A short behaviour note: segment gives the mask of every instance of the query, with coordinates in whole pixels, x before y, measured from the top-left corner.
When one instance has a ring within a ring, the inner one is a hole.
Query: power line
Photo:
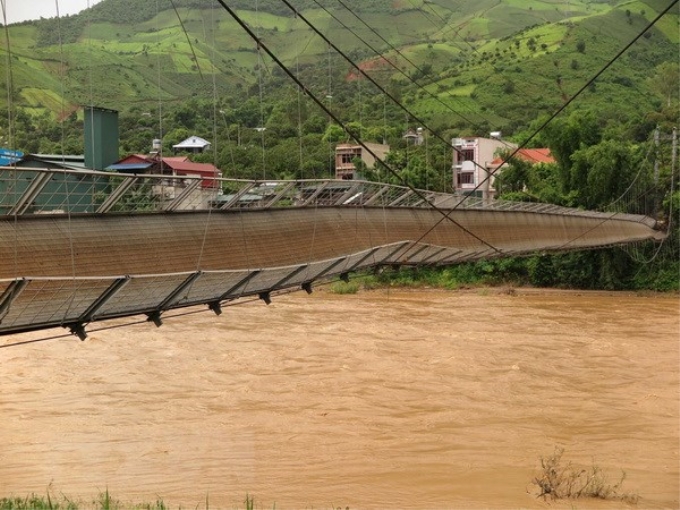
[[[297,16],[331,47],[349,63],[363,76],[375,86],[384,94],[392,100],[395,105],[396,105],[430,132],[438,139],[449,147],[449,142],[445,140],[437,133],[428,126],[426,122],[417,116],[401,103],[383,87],[378,83],[322,33],[301,13],[287,0],[282,0],[293,12]],[[510,153],[495,170],[490,172],[475,161],[472,162],[474,166],[481,169],[487,173],[487,177],[481,180],[479,184],[475,187],[469,195],[463,196],[461,200],[446,214],[431,204],[430,205],[444,216],[440,220],[428,232],[430,232],[445,219],[451,220],[451,215],[467,199],[493,176],[496,170],[504,165],[509,160],[516,155],[523,146],[520,146]],[[386,165],[384,161],[380,158],[355,136],[357,140],[370,154],[388,168],[388,170],[410,189],[416,193],[428,203],[431,203],[418,192],[407,182],[392,169]],[[297,81],[297,79],[281,62],[276,59],[278,65],[280,65],[289,76]],[[350,135],[354,136],[340,121],[339,123]],[[252,33],[246,24],[241,25],[250,33]],[[461,151],[457,148],[453,147],[454,150],[461,155]],[[228,9],[222,0],[218,0],[224,6]],[[325,105],[319,105],[325,110]],[[495,247],[488,245],[498,251]],[[531,138],[524,143],[526,144]]]
[[[400,102],[374,79],[369,75],[338,47],[313,24],[287,0],[281,1],[292,10],[295,15],[300,19],[351,65],[363,76],[384,94],[396,105],[414,120],[434,135],[434,137],[444,143],[447,147],[451,147],[450,143],[429,127],[427,123],[421,118],[416,115]],[[297,78],[276,58],[277,63],[289,76],[297,81]],[[371,155],[384,164],[384,161],[363,145],[362,145]],[[252,31],[243,23],[243,28],[252,34]],[[473,162],[476,167],[485,170],[479,163]],[[222,0],[218,0],[227,10],[228,8]],[[350,135],[355,136],[346,127],[345,129]],[[398,177],[401,182],[406,183],[401,177]],[[460,153],[458,149],[454,147],[453,149]],[[408,188],[414,189],[407,183]],[[254,33],[251,37],[255,37]],[[321,105],[325,109],[325,106]]]
[[[422,70],[411,60],[406,56],[397,48],[388,41],[379,33],[371,26],[359,16],[342,0],[337,0],[341,5],[374,34],[382,40],[391,50],[396,52],[399,56],[408,62],[409,64],[422,73]],[[321,6],[326,12],[330,13],[325,7]],[[319,5],[317,1],[314,0],[317,5]],[[362,40],[367,46],[369,45]],[[374,51],[379,54],[376,50],[372,50]],[[335,16],[333,16],[336,20]]]
[[[248,34],[291,79],[326,113],[351,136],[373,157],[382,163],[389,172],[432,208],[441,214],[443,218],[451,222],[463,231],[500,255],[502,251],[472,232],[433,204],[422,192],[416,189],[387,164],[373,151],[343,122],[314,94],[309,90],[291,70],[280,61],[277,57],[238,15],[235,11],[228,6],[224,0],[217,0],[231,16]],[[307,21],[305,17],[294,8],[287,0],[282,1],[303,21],[319,35],[322,39],[351,63],[354,64],[346,55],[338,50],[336,46]],[[387,94],[375,81],[368,77],[378,87]],[[393,101],[403,108],[403,106],[390,96]],[[367,75],[360,70],[362,74]]]
[[[397,48],[388,41],[378,32],[357,14],[342,0],[337,0],[340,4],[375,35],[381,39],[392,50],[414,67],[418,71],[424,75],[424,71]],[[413,83],[450,111],[457,115],[477,129],[479,129],[479,125],[473,121],[465,117],[424,87],[419,84],[408,75],[404,74],[402,70],[395,66],[395,69],[403,74]],[[474,53],[479,54],[477,48],[466,39],[460,35],[460,28],[469,22],[465,22],[451,29],[455,34],[455,38],[459,39],[469,47]],[[334,17],[340,23],[360,40],[375,52],[380,55],[380,53],[363,40],[357,34]],[[473,112],[480,118],[491,124],[490,120],[478,112]],[[440,16],[425,1],[424,5],[430,7],[430,10],[436,14],[446,23],[446,20]],[[511,146],[503,140],[499,140],[504,144],[509,147]],[[443,27],[438,27],[435,23],[435,27],[440,29]],[[385,59],[388,63],[392,64],[389,60]],[[493,71],[497,71],[495,65]]]
[[[426,16],[424,12],[420,9],[418,7],[413,1],[414,0],[409,0],[409,3],[416,9],[420,12],[422,16],[432,23],[436,28],[441,29],[446,24],[446,20],[429,5],[427,1],[423,1],[423,6],[427,6],[432,13],[442,21],[443,25],[439,26],[428,16]]]
[[[671,4],[658,15],[645,29],[620,51],[591,79],[553,114],[530,136],[502,161],[501,165],[492,171],[486,171],[487,175],[473,190],[473,192],[477,190],[493,176],[495,172],[520,151],[581,94],[648,30],[680,0],[674,0]],[[288,0],[282,0],[295,14],[329,45],[395,103],[413,118],[426,127],[425,123],[411,112],[358,66],[300,13]],[[447,212],[443,211],[431,204],[429,204],[443,216],[437,222],[420,237],[419,242],[445,220],[454,221],[459,227],[464,228],[450,217],[470,195],[467,195]],[[262,41],[258,43],[264,47],[272,59],[300,86],[305,87],[270,50],[262,45]],[[218,0],[221,4],[239,24],[257,41],[257,37],[248,27],[222,0]],[[310,97],[351,135],[355,136],[341,121],[326,108],[324,104],[308,91]],[[385,165],[388,171],[429,203],[429,201],[392,169],[389,165]],[[381,161],[358,137],[357,140],[372,156]],[[500,251],[477,236],[466,230],[476,238],[499,253]],[[448,145],[446,141],[429,128],[428,129],[439,139]],[[475,162],[476,167],[482,167]]]
[[[174,1],[175,0],[170,0],[170,2],[177,18],[181,28],[186,38],[188,44],[190,48],[195,64],[200,76],[202,82],[205,84],[205,80],[201,68],[200,63],[197,57],[196,53],[192,44],[188,33]]]
[[[523,142],[509,155],[508,155],[496,169],[488,173],[487,177],[476,186],[473,191],[475,191],[491,177],[532,140],[559,115],[579,96],[589,87],[617,60],[636,42],[666,14],[671,8],[677,4],[680,0],[673,0],[669,6],[658,14],[643,30],[611,59],[585,84],[555,112],[545,121]],[[420,237],[418,241],[422,240],[426,236],[436,228],[444,219],[439,219],[427,232]],[[458,208],[460,204],[456,204],[447,215],[451,214]]]
[[[424,86],[420,84],[401,68],[385,56],[378,50],[349,27],[325,7],[318,2],[318,0],[312,0],[316,4],[341,25],[345,29],[351,33],[360,41],[370,49],[377,55],[383,59],[393,68],[421,90],[428,94],[433,99],[450,111],[476,128],[480,128],[475,122],[454,109],[449,105],[443,101],[436,95],[431,92]],[[373,28],[369,25],[359,16],[346,6],[342,0],[338,0],[343,6],[376,35],[382,39],[389,47],[410,64],[423,76],[427,74],[424,70],[404,55],[395,47],[385,39]],[[502,142],[509,146],[506,142]]]

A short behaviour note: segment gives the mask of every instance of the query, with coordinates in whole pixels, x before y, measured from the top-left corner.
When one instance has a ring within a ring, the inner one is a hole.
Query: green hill
[[[294,3],[301,13],[345,53],[361,63],[384,86],[393,89],[416,114],[448,127],[491,127],[512,132],[523,128],[539,114],[555,110],[643,29],[668,2],[664,1],[528,0],[430,0],[330,1],[300,0]],[[85,103],[121,110],[157,104],[179,104],[192,97],[229,103],[229,98],[248,96],[278,97],[292,86],[274,65],[217,2],[208,0],[177,0],[173,2],[139,2],[135,0],[104,0],[79,15],[23,23],[9,27],[10,47],[2,46],[0,82],[6,91],[11,76],[12,104],[33,115],[48,113],[53,117],[66,116]],[[281,1],[261,0],[256,11],[250,0],[228,2],[284,63],[309,80],[309,89],[325,98],[329,86],[341,98],[354,69],[328,48],[327,44]],[[667,15],[594,85],[583,101],[615,101],[623,108],[652,107],[655,100],[646,79],[660,63],[678,58],[678,12]],[[368,104],[350,107],[371,110],[366,116],[380,116],[367,98],[377,92],[366,82],[362,96],[350,90],[344,94]],[[375,65],[376,55],[367,43],[395,65]],[[0,95],[1,108],[7,110],[7,93]]]

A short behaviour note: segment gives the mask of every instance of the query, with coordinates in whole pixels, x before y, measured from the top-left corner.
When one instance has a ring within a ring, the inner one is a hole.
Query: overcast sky
[[[82,10],[97,3],[102,0],[2,0],[6,10],[7,22],[10,23],[31,19],[47,18],[56,17],[57,13],[57,5],[61,16],[78,13]]]

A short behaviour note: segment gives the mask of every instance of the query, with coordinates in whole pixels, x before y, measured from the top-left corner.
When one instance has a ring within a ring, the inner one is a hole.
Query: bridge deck
[[[209,304],[217,311],[221,302],[255,294],[267,299],[269,293],[279,289],[310,286],[313,281],[382,264],[452,264],[464,261],[548,251],[579,250],[661,238],[665,235],[653,228],[654,222],[647,217],[580,211],[542,204],[460,202],[459,196],[421,192],[441,209],[437,210],[411,190],[379,184],[330,181],[300,181],[261,183],[224,181],[219,188],[233,186],[233,193],[217,195],[215,186],[204,187],[202,180],[184,179],[183,188],[158,201],[152,187],[167,177],[146,181],[144,193],[140,193],[138,177],[91,173],[90,178],[114,180],[116,184],[107,188],[71,173],[39,172],[35,170],[27,186],[14,176],[14,196],[6,188],[0,205],[7,207],[0,219],[0,335],[63,325],[82,335],[88,322],[144,313],[157,322],[165,310],[199,304]],[[70,179],[79,177],[81,187],[90,187],[90,194],[71,195],[67,202],[34,191],[47,192],[56,175],[58,191],[78,187]]]

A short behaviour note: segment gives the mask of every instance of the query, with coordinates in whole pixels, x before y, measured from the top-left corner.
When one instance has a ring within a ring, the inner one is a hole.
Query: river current
[[[622,501],[583,500],[544,503],[531,481],[539,473],[540,459],[564,448],[562,462],[585,468],[596,466],[615,483],[626,473],[622,491],[639,495],[638,508],[679,508],[680,299],[676,296],[529,290],[407,291],[390,289],[340,296],[324,291],[275,297],[269,307],[258,301],[226,308],[221,316],[205,313],[166,318],[161,329],[149,323],[92,332],[84,343],[73,337],[0,349],[0,415],[2,419],[0,450],[0,497],[50,493],[88,502],[105,490],[124,502],[152,502],[161,497],[171,508],[244,508],[246,494],[254,496],[256,508],[374,509],[495,508],[622,508]],[[0,346],[50,335],[53,331],[0,338]],[[117,322],[90,325],[91,331]]]

